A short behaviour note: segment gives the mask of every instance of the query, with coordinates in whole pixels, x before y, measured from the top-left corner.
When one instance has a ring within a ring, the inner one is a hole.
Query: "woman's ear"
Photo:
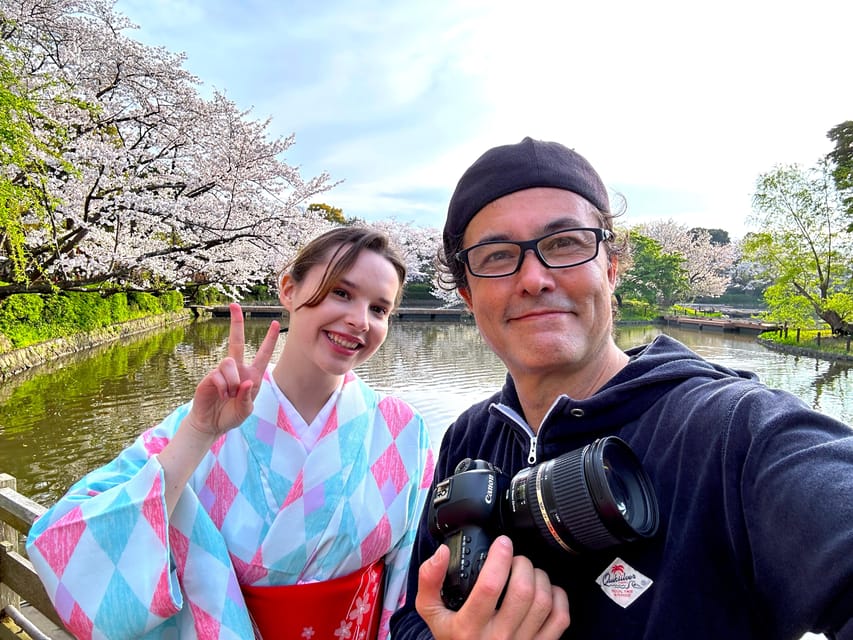
[[[285,273],[281,278],[279,285],[279,300],[288,312],[293,312],[293,298],[296,284],[292,277],[289,273]]]

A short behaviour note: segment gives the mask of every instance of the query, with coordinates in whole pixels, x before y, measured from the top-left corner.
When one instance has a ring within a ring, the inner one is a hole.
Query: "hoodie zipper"
[[[537,447],[538,437],[524,419],[512,408],[506,405],[499,403],[492,403],[490,407],[491,412],[499,414],[504,419],[511,424],[521,429],[529,439],[529,446],[527,458],[528,464],[532,466],[537,462]]]
[[[527,460],[529,465],[535,465],[537,460],[536,449],[538,438],[534,433],[530,437],[529,451]]]
[[[498,413],[506,420],[522,429],[529,438],[529,446],[527,458],[528,465],[532,466],[536,464],[538,459],[537,452],[538,436],[532,429],[524,418],[516,412],[513,408],[501,403],[494,403],[490,405],[490,411]],[[561,400],[568,397],[564,395],[560,395],[554,401],[546,414],[539,431],[544,428],[544,426],[552,412]]]

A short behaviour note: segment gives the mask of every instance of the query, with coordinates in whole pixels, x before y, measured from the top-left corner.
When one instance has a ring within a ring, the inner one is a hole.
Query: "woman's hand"
[[[167,513],[171,515],[190,477],[216,440],[225,433],[241,424],[252,413],[254,400],[258,393],[264,373],[273,353],[279,334],[279,323],[274,320],[250,365],[243,362],[245,346],[242,309],[234,302],[230,306],[230,327],[228,356],[223,359],[216,368],[205,376],[197,386],[191,409],[170,441],[157,456],[164,473],[165,483],[165,498]]]
[[[273,353],[279,334],[279,322],[273,321],[252,362],[244,363],[245,347],[243,313],[238,303],[231,303],[230,308],[230,326],[228,355],[217,366],[201,380],[196,389],[191,410],[185,419],[186,425],[206,435],[219,436],[241,424],[252,412],[254,400],[260,388],[262,378]]]

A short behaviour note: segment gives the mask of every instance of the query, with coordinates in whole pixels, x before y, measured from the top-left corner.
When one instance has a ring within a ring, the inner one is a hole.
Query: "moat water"
[[[49,506],[80,476],[110,460],[142,431],[158,422],[175,407],[191,398],[197,382],[227,353],[228,320],[210,320],[152,332],[42,365],[4,382],[0,395],[0,471],[16,476],[20,493]],[[473,322],[396,322],[383,348],[357,372],[378,389],[404,397],[425,415],[436,448],[445,429],[462,410],[493,393],[504,382],[505,368],[481,339]],[[758,344],[752,336],[654,326],[619,326],[616,342],[624,348],[645,343],[661,332],[674,336],[704,357],[734,368],[754,370],[767,385],[791,391],[815,408],[853,425],[853,365],[772,352]],[[246,345],[259,345],[269,321],[246,319]],[[278,348],[287,340],[283,333]]]

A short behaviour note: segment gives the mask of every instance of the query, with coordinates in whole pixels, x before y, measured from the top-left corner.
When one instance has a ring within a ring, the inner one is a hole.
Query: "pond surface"
[[[0,470],[18,478],[18,491],[49,507],[73,482],[90,470],[109,461],[142,431],[158,422],[175,407],[191,398],[196,384],[227,352],[228,320],[208,320],[149,333],[43,365],[6,381],[0,391]],[[415,405],[426,418],[436,448],[445,429],[462,410],[493,393],[504,381],[505,369],[495,355],[486,347],[472,322],[398,322],[393,325],[386,343],[369,362],[357,369],[360,375],[379,390],[397,394]],[[853,425],[853,366],[769,351],[749,336],[653,326],[618,328],[617,342],[623,348],[645,343],[661,332],[674,336],[704,357],[731,367],[756,371],[768,385],[789,390],[814,407]],[[259,345],[269,321],[246,319],[246,344]]]

